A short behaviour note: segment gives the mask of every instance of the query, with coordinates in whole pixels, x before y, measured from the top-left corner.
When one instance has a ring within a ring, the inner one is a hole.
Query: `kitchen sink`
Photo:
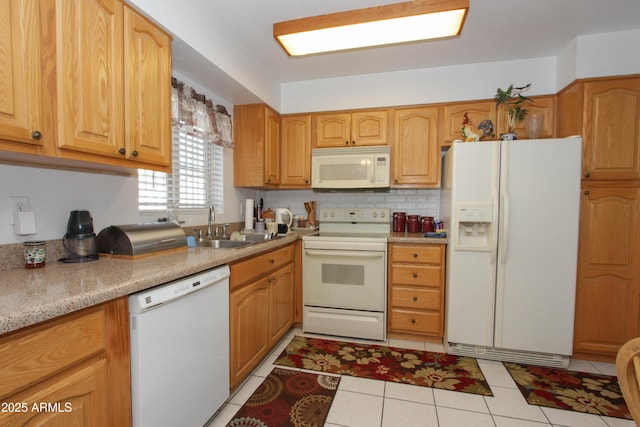
[[[232,240],[210,239],[205,239],[197,242],[197,246],[201,246],[215,248],[222,248],[231,249],[245,247],[254,243],[254,242],[250,241]]]

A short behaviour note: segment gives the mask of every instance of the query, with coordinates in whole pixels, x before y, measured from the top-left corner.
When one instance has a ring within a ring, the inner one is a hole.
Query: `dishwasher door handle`
[[[328,250],[324,251],[318,250],[305,250],[305,254],[311,256],[339,256],[346,257],[369,258],[379,258],[383,256],[384,252],[370,252],[348,251],[344,251]]]

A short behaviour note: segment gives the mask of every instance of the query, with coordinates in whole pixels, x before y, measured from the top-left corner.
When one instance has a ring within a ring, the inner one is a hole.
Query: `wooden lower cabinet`
[[[618,181],[614,182],[590,182],[583,186],[581,209],[574,337],[574,357],[613,361],[621,345],[640,334],[640,222],[640,183]]]
[[[130,371],[129,335],[127,297],[123,298],[85,309],[75,313],[5,335],[0,339],[0,401],[5,405],[0,412],[0,426],[36,425],[41,426],[131,426]]]
[[[294,281],[294,245],[290,244],[282,248],[231,265],[230,292],[230,387],[233,391],[251,372],[288,331],[294,323],[295,288]]]
[[[444,317],[444,287],[445,245],[435,244],[407,243],[390,243],[389,248],[389,257],[388,286],[389,315],[388,332],[389,336],[423,341],[430,338],[435,339],[441,339],[443,335]]]

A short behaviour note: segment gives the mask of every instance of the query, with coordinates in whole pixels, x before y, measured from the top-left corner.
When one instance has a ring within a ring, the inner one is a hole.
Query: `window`
[[[223,175],[223,159],[224,147],[233,148],[231,117],[224,106],[214,105],[212,101],[177,79],[172,78],[172,107],[173,139],[172,170],[170,174],[139,169],[138,176],[139,198],[139,210],[141,214],[159,212],[161,216],[171,210],[177,210],[181,214],[195,213],[200,210],[206,209],[213,205],[218,213],[224,212]]]
[[[218,212],[223,212],[224,207],[223,188],[223,147],[209,143],[199,136],[186,133],[174,126],[173,137],[173,168],[171,174],[146,170],[139,170],[138,175],[139,199],[139,211],[165,212],[171,207],[176,207],[180,211],[191,209],[205,209],[213,205]]]

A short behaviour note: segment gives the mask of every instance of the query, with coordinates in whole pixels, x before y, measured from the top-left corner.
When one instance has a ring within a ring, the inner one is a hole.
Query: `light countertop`
[[[286,236],[275,240],[236,249],[216,249],[203,247],[187,248],[173,252],[155,255],[135,260],[103,257],[96,261],[78,264],[48,263],[42,269],[13,269],[0,271],[0,335],[9,332],[85,308],[131,294],[225,264],[229,263],[283,246],[298,240],[304,232],[293,232]],[[421,233],[392,233],[388,242],[401,242],[439,244],[446,244],[447,238],[424,238]]]

